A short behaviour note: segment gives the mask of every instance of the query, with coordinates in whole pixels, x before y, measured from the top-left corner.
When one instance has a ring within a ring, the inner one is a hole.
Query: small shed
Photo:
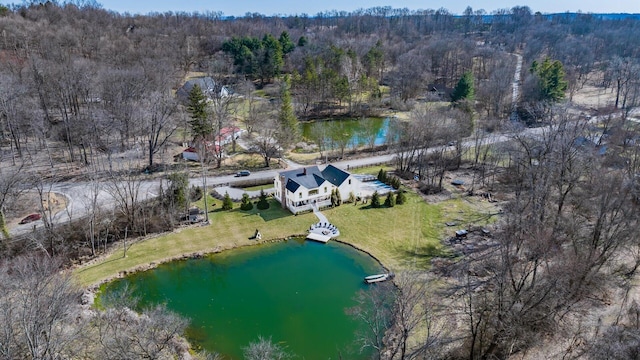
[[[194,147],[188,147],[187,149],[183,150],[182,155],[183,159],[188,160],[195,161],[199,161],[199,159],[197,151]]]
[[[192,223],[199,222],[200,220],[200,215],[204,212],[200,209],[196,207],[194,207],[189,209],[189,215],[188,213],[189,219],[189,221]]]

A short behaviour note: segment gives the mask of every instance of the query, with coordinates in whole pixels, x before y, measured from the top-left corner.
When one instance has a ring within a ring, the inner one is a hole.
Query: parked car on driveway
[[[20,221],[19,224],[26,224],[31,222],[36,221],[41,219],[41,215],[37,213],[34,213],[27,216]]]
[[[250,171],[246,170],[242,170],[238,172],[237,172],[235,176],[238,177],[243,177],[248,176],[250,175]]]

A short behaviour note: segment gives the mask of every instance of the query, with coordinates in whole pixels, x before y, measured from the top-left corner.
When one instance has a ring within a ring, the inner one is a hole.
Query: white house
[[[331,206],[331,194],[334,189],[338,189],[342,200],[347,200],[352,192],[355,194],[359,191],[360,181],[351,174],[332,165],[328,165],[322,171],[318,166],[314,166],[286,171],[280,172],[274,181],[275,192],[274,196],[281,203],[283,208],[289,209],[294,214],[299,212],[311,210],[315,204],[316,207]]]
[[[215,144],[218,145],[223,146],[228,144],[235,140],[239,139],[240,137],[246,130],[233,126],[229,127],[225,127],[221,129],[219,135],[215,139]]]
[[[197,84],[205,95],[209,98],[223,98],[228,96],[232,93],[227,87],[220,84],[216,82],[213,78],[209,77],[201,77],[188,80],[176,91],[176,95],[178,99],[184,103],[188,101],[189,94],[193,88],[193,86]]]

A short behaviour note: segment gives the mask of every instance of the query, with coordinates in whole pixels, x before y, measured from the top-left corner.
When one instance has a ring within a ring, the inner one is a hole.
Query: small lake
[[[103,293],[116,291],[127,284],[134,287],[134,296],[141,298],[141,306],[165,302],[170,309],[192,320],[187,336],[194,345],[224,355],[226,359],[242,359],[242,348],[255,341],[261,336],[281,345],[296,359],[366,359],[368,354],[358,354],[354,343],[356,331],[364,325],[345,314],[345,309],[355,305],[354,296],[361,289],[366,289],[363,276],[383,271],[378,262],[369,256],[348,246],[335,242],[324,244],[300,240],[289,241],[243,248],[210,255],[201,259],[170,262],[150,271],[138,273],[110,283],[104,288]]]
[[[323,140],[327,149],[336,149],[342,146],[348,149],[365,146],[366,147],[379,146],[387,143],[389,130],[395,120],[388,118],[349,118],[345,119],[341,119],[323,120],[301,123],[303,137],[319,145]]]

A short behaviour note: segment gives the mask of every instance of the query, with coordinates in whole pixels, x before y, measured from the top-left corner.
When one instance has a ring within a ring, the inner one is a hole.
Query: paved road
[[[62,194],[68,198],[69,203],[66,211],[62,211],[55,216],[53,221],[59,223],[80,218],[90,213],[91,199],[96,195],[97,202],[104,209],[113,209],[115,204],[112,187],[107,183],[74,182],[51,185],[50,191]],[[395,153],[364,158],[332,162],[333,165],[343,169],[381,164],[394,161]],[[157,197],[161,180],[154,179],[140,181],[138,185],[138,199],[142,200]],[[226,176],[206,177],[206,187],[228,186],[240,179],[233,175],[224,175]],[[277,175],[277,170],[253,171],[250,176],[241,179],[266,180],[273,180]],[[496,134],[485,138],[478,143],[484,145],[508,141],[513,138],[515,133],[510,134]],[[538,128],[523,128],[516,133],[528,136],[540,136],[551,127],[540,127]],[[10,232],[15,235],[30,231],[34,225],[41,226],[42,222],[38,221],[33,223],[15,226]],[[189,179],[189,185],[202,186],[203,182],[202,176]],[[464,141],[462,147],[475,147],[475,140]],[[289,168],[297,168],[302,166],[289,160],[285,160]],[[242,197],[242,191],[230,190],[235,194],[231,197],[238,198]],[[595,124],[605,118],[594,117],[588,121]],[[631,115],[639,116],[640,109],[636,109]],[[436,151],[442,147],[429,148],[428,151]]]

